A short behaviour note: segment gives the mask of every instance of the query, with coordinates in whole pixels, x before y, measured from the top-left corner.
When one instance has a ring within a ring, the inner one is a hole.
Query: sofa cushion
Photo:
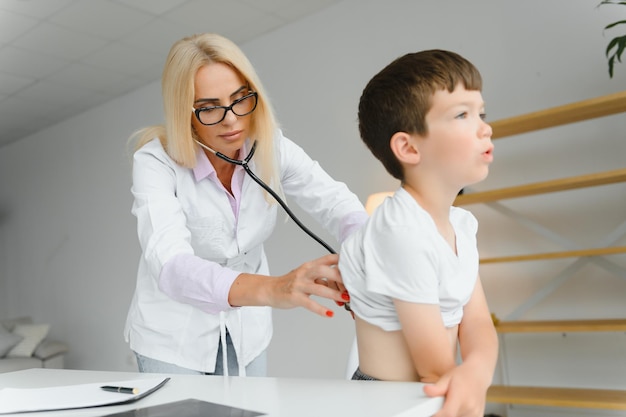
[[[1,320],[0,322],[8,331],[12,332],[17,324],[32,324],[33,322],[32,318],[28,316],[25,316],[21,317]]]
[[[22,340],[23,340],[23,336],[18,335],[11,332],[7,330],[4,326],[0,325],[0,358],[2,358],[14,347]]]
[[[30,357],[49,332],[49,324],[17,324],[13,330],[13,333],[21,336],[24,338],[7,353],[7,357]]]
[[[33,356],[42,360],[46,360],[58,355],[66,353],[68,350],[68,346],[64,343],[52,340],[45,339],[36,349]]]

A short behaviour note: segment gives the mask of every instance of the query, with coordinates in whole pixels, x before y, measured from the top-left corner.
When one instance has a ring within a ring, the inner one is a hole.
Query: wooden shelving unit
[[[541,321],[505,321],[496,323],[496,329],[498,333],[514,333],[549,332],[607,332],[622,331],[626,332],[626,319],[600,319],[598,320],[571,320]]]
[[[626,390],[620,390],[585,388],[553,387],[537,386],[512,386],[505,384],[491,386],[487,395],[487,401],[494,403],[556,407],[570,407],[586,409],[626,410]],[[617,93],[501,120],[491,123],[493,130],[492,140],[514,135],[620,113],[626,112],[626,91]],[[454,203],[458,206],[489,203],[503,200],[626,182],[626,168],[614,170],[505,188],[459,195]],[[513,321],[496,321],[496,327],[503,347],[505,334],[548,332],[564,333],[575,332],[626,332],[626,318],[593,320]],[[595,248],[509,256],[481,259],[481,264],[543,260],[571,257],[592,257],[613,255],[626,253],[626,246]]]
[[[626,168],[616,170],[547,181],[543,182],[487,191],[459,195],[455,200],[454,205],[459,206],[496,201],[513,198],[532,196],[542,194],[590,187],[617,183],[626,182]]]
[[[585,408],[617,410],[626,410],[626,391],[622,390],[588,389],[543,387],[514,386],[492,385],[489,389],[487,396],[488,402],[497,403],[541,406],[562,407]]]
[[[504,257],[484,258],[480,260],[480,264],[528,261],[553,259],[577,257],[604,256],[626,253],[626,246],[620,246],[618,247],[594,248],[568,251],[552,252],[523,255],[508,256]]]
[[[626,410],[626,390],[536,386],[492,385],[487,392],[487,402],[511,405],[523,405],[587,409]],[[555,332],[562,333],[585,332],[626,332],[626,319],[618,319],[527,321],[505,321],[494,324],[499,335],[514,333],[538,333]]]
[[[599,97],[518,116],[504,119],[490,123],[492,127],[493,131],[492,139],[497,139],[524,133],[597,118],[619,113],[626,112],[626,90],[613,94]]]

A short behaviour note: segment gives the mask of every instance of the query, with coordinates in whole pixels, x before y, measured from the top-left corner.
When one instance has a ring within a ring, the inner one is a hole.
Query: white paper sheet
[[[170,378],[150,378],[148,379],[141,379],[118,381],[109,381],[96,383],[28,389],[14,388],[6,388],[0,389],[0,414],[81,408],[85,408],[124,403],[135,401],[149,394],[164,384]],[[137,394],[128,394],[104,391],[100,388],[105,385],[137,388]]]

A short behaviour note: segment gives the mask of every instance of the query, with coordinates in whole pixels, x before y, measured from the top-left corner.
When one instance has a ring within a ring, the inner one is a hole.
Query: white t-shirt
[[[401,188],[393,196],[386,199],[363,227],[348,238],[341,247],[339,266],[344,282],[351,296],[351,308],[360,318],[387,331],[395,331],[401,328],[393,302],[393,298],[409,302],[439,305],[444,325],[450,327],[457,325],[462,319],[464,306],[469,300],[477,280],[479,259],[476,244],[477,221],[471,213],[461,208],[451,207],[450,220],[456,235],[457,255],[438,231],[432,218],[415,200],[408,192]]]

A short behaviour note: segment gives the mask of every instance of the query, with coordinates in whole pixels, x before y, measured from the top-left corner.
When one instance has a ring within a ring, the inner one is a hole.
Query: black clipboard
[[[179,401],[129,410],[106,415],[102,417],[170,417],[174,416],[179,417],[255,417],[267,414],[259,412],[196,399],[186,399]]]

